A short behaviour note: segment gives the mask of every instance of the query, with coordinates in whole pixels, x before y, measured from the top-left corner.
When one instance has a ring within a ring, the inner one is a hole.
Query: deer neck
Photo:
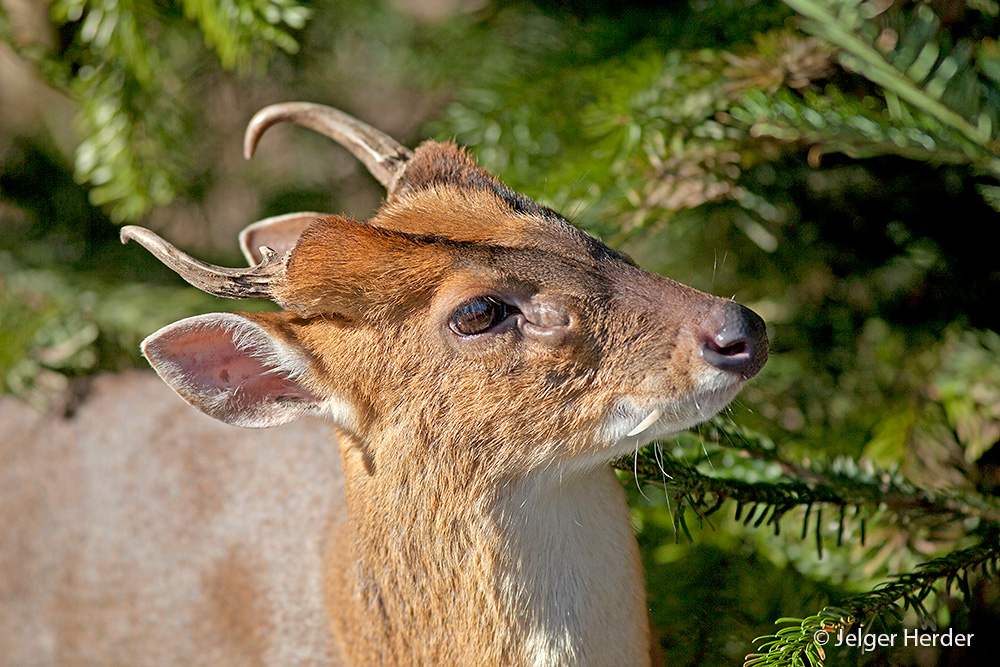
[[[341,557],[348,575],[341,580],[352,599],[336,602],[349,608],[355,620],[341,623],[341,628],[359,639],[354,654],[359,664],[642,665],[648,663],[648,623],[641,567],[622,488],[609,467],[560,474],[557,468],[505,478],[501,475],[483,475],[484,465],[435,465],[425,459],[397,467],[374,465],[343,436],[341,440],[350,517],[351,560]]]

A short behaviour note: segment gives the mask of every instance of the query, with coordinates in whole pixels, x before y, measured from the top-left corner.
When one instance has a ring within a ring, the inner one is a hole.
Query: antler
[[[207,293],[225,298],[254,298],[273,299],[274,290],[285,275],[285,259],[269,248],[262,248],[263,258],[259,264],[248,269],[234,269],[221,267],[203,262],[188,255],[149,230],[138,226],[124,226],[121,231],[121,239],[124,244],[133,239],[138,242],[190,284]]]
[[[391,194],[413,153],[387,135],[339,110],[313,103],[293,102],[268,106],[254,115],[247,128],[244,140],[244,154],[250,159],[263,133],[274,124],[291,123],[308,127],[336,141],[351,151],[386,188]],[[215,266],[193,258],[147,229],[135,225],[122,228],[121,237],[123,244],[131,239],[137,241],[192,285],[212,295],[229,298],[262,298],[274,300],[275,292],[285,275],[285,259],[270,248],[262,248],[263,258],[257,265],[247,269],[234,269]]]
[[[267,129],[278,123],[290,123],[310,128],[334,140],[352,152],[368,169],[372,174],[391,194],[408,161],[413,156],[412,152],[387,135],[341,111],[323,105],[301,102],[292,102],[268,106],[256,113],[248,125],[244,140],[244,153],[247,160],[252,156],[260,138]]]

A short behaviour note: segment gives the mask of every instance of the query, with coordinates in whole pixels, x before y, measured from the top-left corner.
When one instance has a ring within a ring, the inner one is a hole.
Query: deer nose
[[[711,365],[721,370],[738,373],[745,379],[749,379],[758,373],[764,365],[768,356],[768,343],[765,324],[761,317],[751,310],[735,302],[727,302],[723,307],[722,325],[713,336],[711,332],[702,349],[703,358]]]

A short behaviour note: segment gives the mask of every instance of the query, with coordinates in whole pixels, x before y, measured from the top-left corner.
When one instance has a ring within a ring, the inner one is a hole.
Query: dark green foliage
[[[946,590],[956,586],[967,600],[972,597],[969,579],[970,573],[977,572],[989,577],[997,577],[1000,558],[1000,545],[995,536],[973,547],[950,553],[945,557],[921,564],[916,572],[901,575],[865,594],[847,598],[837,607],[827,607],[817,614],[803,619],[781,617],[774,624],[787,626],[773,634],[757,638],[759,653],[748,655],[744,667],[769,667],[783,665],[817,666],[824,664],[828,644],[843,632],[849,632],[861,623],[866,626],[864,634],[868,634],[874,620],[880,619],[879,614],[889,615],[889,622],[882,618],[881,628],[893,629],[901,620],[906,609],[915,612],[920,627],[934,629],[936,623],[924,604],[942,580]]]
[[[128,252],[118,241],[118,231],[104,215],[87,203],[86,192],[73,182],[72,175],[46,148],[21,141],[9,151],[0,174],[0,189],[6,204],[23,212],[21,218],[5,223],[0,233],[0,390],[18,395],[41,407],[68,388],[68,380],[103,370],[117,369],[140,363],[138,344],[151,331],[189,313],[214,307],[214,300],[199,292],[171,286],[177,277],[155,260]]]

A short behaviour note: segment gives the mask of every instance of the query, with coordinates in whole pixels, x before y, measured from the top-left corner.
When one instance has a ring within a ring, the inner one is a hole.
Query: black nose
[[[764,365],[768,356],[768,343],[764,321],[754,311],[734,302],[728,302],[723,307],[723,322],[717,332],[706,340],[702,350],[703,358],[711,365],[722,370],[741,374],[744,379],[748,379],[757,374]]]

